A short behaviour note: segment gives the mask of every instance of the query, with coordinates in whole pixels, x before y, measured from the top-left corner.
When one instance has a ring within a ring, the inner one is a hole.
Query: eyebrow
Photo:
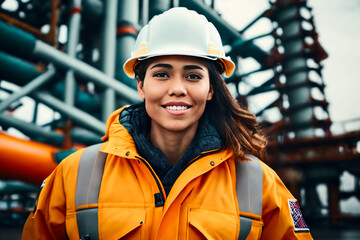
[[[205,70],[201,67],[197,65],[186,65],[182,68],[185,70],[199,69],[203,71]]]
[[[201,67],[197,65],[186,65],[182,68],[185,70],[199,69],[203,71],[205,70]],[[173,69],[173,66],[169,64],[162,63],[158,63],[160,64],[157,64],[151,67],[151,69],[158,67],[162,67],[166,68]]]
[[[173,67],[173,66],[169,64],[168,64],[161,63],[157,64],[151,67],[151,69],[158,67],[162,67],[172,69]]]

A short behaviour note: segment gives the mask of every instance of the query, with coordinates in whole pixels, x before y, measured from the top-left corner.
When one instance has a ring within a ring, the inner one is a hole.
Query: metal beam
[[[106,129],[106,125],[102,122],[86,112],[82,111],[75,107],[67,105],[47,92],[43,91],[39,91],[32,94],[39,101],[59,112],[72,120],[85,127],[94,131],[99,134],[105,134]]]
[[[37,57],[50,61],[54,64],[66,69],[72,69],[77,74],[94,82],[94,83],[103,87],[112,88],[116,91],[115,92],[124,98],[131,103],[138,103],[142,101],[139,96],[137,91],[118,81],[108,76],[99,70],[82,61],[75,59],[60,51],[55,49],[47,44],[41,41],[35,41],[35,46],[33,54]]]
[[[54,132],[47,130],[44,128],[28,122],[16,118],[4,113],[0,114],[0,125],[1,125],[6,128],[11,127],[17,129],[34,140],[42,142],[45,142],[59,146],[63,145],[64,139],[64,135]]]
[[[118,81],[113,78],[108,76],[99,70],[82,61],[76,59],[67,55],[66,53],[62,52],[39,40],[30,34],[0,21],[0,32],[4,33],[7,37],[5,38],[0,38],[0,48],[9,49],[22,56],[28,56],[30,55],[48,61],[52,62],[55,66],[59,66],[66,70],[74,70],[75,74],[83,77],[91,81],[100,86],[107,88],[113,88],[115,92],[125,99],[129,105],[129,103],[137,103],[142,101],[137,92],[137,91]]]
[[[202,2],[197,0],[179,0],[179,5],[186,7],[189,9],[194,10],[200,14],[204,15],[208,20],[208,21],[212,22],[219,32],[223,42],[225,46],[227,44],[232,46],[236,42],[242,42],[243,40],[239,32],[233,27],[223,19],[212,9],[208,6]],[[236,53],[243,57],[252,57],[257,60],[261,65],[263,61],[269,54],[253,43],[249,43],[248,48],[251,48],[252,51],[244,51]],[[246,50],[248,49],[243,49]]]
[[[54,76],[56,72],[54,68],[50,68],[49,70],[43,73],[34,79],[23,87],[22,87],[20,91],[14,93],[5,99],[0,103],[0,112],[1,112],[7,109],[10,104],[24,96],[28,95],[28,94],[37,89],[49,80]]]

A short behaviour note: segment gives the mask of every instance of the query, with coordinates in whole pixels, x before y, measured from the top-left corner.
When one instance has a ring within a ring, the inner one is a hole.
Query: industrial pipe
[[[115,61],[116,39],[117,16],[118,0],[105,0],[105,8],[103,26],[104,31],[103,32],[102,71],[109,77],[113,78],[115,73]],[[116,99],[115,92],[113,88],[106,88],[103,94],[102,115],[102,120],[106,121],[107,117],[115,110],[115,105]]]
[[[119,1],[118,10],[117,23],[116,58],[116,62],[115,77],[120,80],[128,86],[134,89],[138,88],[135,80],[128,77],[123,70],[122,66],[125,62],[131,55],[131,51],[135,45],[136,37],[139,31],[134,27],[138,26],[139,14],[139,1],[128,0]]]
[[[38,76],[41,72],[37,70],[35,66],[32,64],[22,59],[18,58],[14,56],[1,51],[0,52],[0,77],[5,80],[12,82],[18,85],[23,85],[32,79],[33,79]]]
[[[37,89],[49,80],[54,76],[56,72],[54,68],[50,68],[49,70],[43,73],[30,82],[24,86],[21,90],[14,93],[2,101],[0,103],[0,113],[5,110],[7,109],[10,104],[24,96],[28,95],[28,94]]]
[[[59,146],[63,145],[64,140],[64,136],[61,134],[51,131],[47,130],[44,128],[28,122],[26,122],[17,118],[16,118],[4,113],[0,114],[0,124],[4,129],[11,127],[17,129],[26,135],[35,140],[41,142],[46,142],[54,145]]]
[[[71,15],[68,30],[67,52],[70,57],[76,58],[76,48],[78,44],[80,31],[81,17],[81,0],[71,0]],[[75,86],[76,84],[74,72],[71,68],[66,72],[65,79],[65,95],[64,99],[66,104],[73,106],[75,101]]]
[[[57,164],[54,159],[54,154],[60,149],[49,145],[29,140],[25,140],[10,136],[1,132],[0,133],[0,179],[15,179],[39,185],[55,168]]]
[[[130,103],[137,103],[143,100],[138,95],[137,91],[108,76],[97,69],[79,60],[75,59],[43,42],[35,39],[32,35],[12,26],[10,26],[1,21],[0,22],[0,32],[6,34],[7,38],[0,38],[0,46],[6,49],[9,48],[16,48],[25,55],[28,54],[41,59],[49,61],[67,70],[72,69],[77,74],[103,87],[112,88],[116,91],[115,92],[124,98]],[[15,41],[19,46],[13,44]]]
[[[213,23],[218,30],[222,38],[223,43],[231,46],[236,41],[241,41],[242,39],[241,34],[229,24],[225,21],[212,9],[203,3],[197,0],[179,0],[179,5],[196,11],[200,14],[204,15],[208,20]],[[252,57],[256,60],[261,64],[263,64],[264,60],[268,55],[266,52],[253,43],[249,43],[248,47],[251,48],[251,51],[243,51],[239,52],[239,55],[245,58],[248,57]]]
[[[70,106],[57,99],[47,92],[43,91],[37,91],[32,94],[37,100],[41,102],[73,120],[79,124],[92,130],[99,134],[105,134],[106,129],[106,125],[102,122],[91,115],[72,106]]]

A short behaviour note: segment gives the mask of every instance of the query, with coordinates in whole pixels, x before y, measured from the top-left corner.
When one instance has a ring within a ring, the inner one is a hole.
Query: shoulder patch
[[[293,199],[288,199],[288,203],[291,216],[292,219],[295,227],[295,232],[305,231],[309,231],[309,229],[302,215],[302,213],[300,209],[300,206],[297,200]]]

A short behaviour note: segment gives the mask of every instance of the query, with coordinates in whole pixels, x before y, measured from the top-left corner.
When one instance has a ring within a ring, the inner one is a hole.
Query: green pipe
[[[64,140],[64,136],[61,134],[51,131],[45,129],[41,127],[31,123],[12,117],[7,114],[3,113],[1,114],[0,115],[0,124],[3,128],[7,128],[12,127],[17,129],[23,133],[31,138],[32,140],[51,144],[56,146],[60,146],[63,144]]]
[[[92,95],[88,93],[83,91],[76,85],[74,90],[76,94],[75,95],[75,106],[82,110],[83,110],[89,113],[95,113],[96,111],[100,111],[100,97],[97,95]],[[64,81],[59,81],[55,83],[50,87],[50,93],[58,98],[62,100],[64,100],[65,85]]]
[[[7,194],[27,192],[38,192],[39,189],[38,186],[37,186],[19,181],[15,181],[11,180],[12,181],[0,181],[0,193],[3,194]]]
[[[36,37],[31,34],[24,31],[18,28],[11,26],[0,20],[0,31],[4,37],[0,37],[0,50],[6,50],[7,52],[16,53],[16,55],[23,56],[25,57],[32,53],[32,52],[35,47]]]
[[[1,51],[0,52],[0,76],[1,78],[14,83],[21,86],[25,84],[39,75],[42,73],[38,71],[34,65],[26,61]],[[0,42],[2,41],[0,37]]]
[[[37,57],[37,58],[48,61],[53,62],[54,65],[59,66],[67,70],[74,70],[75,74],[83,77],[95,83],[96,84],[106,88],[113,88],[117,94],[118,94],[126,100],[127,104],[132,103],[137,103],[142,101],[138,95],[137,91],[133,89],[113,78],[108,76],[99,70],[82,61],[69,56],[66,54],[39,40],[36,40],[32,35],[14,27],[6,24],[0,21],[0,31],[10,37],[0,38],[0,46],[7,50],[15,47],[13,42],[20,46],[15,46],[22,51],[15,52],[23,55]]]

